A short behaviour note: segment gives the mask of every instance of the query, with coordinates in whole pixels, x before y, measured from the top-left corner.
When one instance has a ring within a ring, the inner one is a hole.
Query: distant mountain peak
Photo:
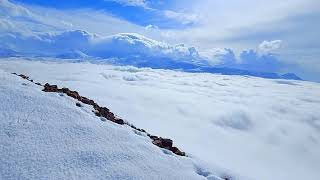
[[[300,78],[300,77],[293,73],[288,73],[281,75],[281,78],[284,79],[298,80],[302,80],[302,78]]]

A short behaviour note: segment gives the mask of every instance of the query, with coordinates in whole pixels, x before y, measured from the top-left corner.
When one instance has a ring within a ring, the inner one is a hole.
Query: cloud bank
[[[38,61],[25,61],[21,58],[10,58],[0,62],[0,67],[9,72],[22,72],[41,83],[46,82],[56,84],[60,87],[68,87],[96,100],[99,104],[111,107],[114,113],[127,120],[156,134],[163,134],[173,138],[177,145],[189,153],[206,161],[211,165],[226,168],[233,172],[238,173],[251,179],[264,180],[290,180],[317,179],[320,175],[319,169],[320,165],[320,95],[320,84],[311,82],[266,79],[252,77],[221,75],[205,73],[188,73],[168,70],[132,67],[125,66],[99,65],[88,63],[69,63]]]
[[[19,55],[46,56],[64,58],[75,58],[82,59],[91,57],[92,58],[108,59],[107,62],[125,65],[134,65],[140,67],[146,67],[187,70],[188,71],[213,72],[235,74],[261,76],[260,73],[286,73],[283,70],[284,66],[273,52],[280,48],[282,43],[282,40],[265,41],[260,44],[257,50],[252,50],[242,51],[239,56],[231,49],[225,48],[201,49],[183,44],[172,45],[168,43],[155,40],[136,33],[121,33],[110,35],[99,35],[83,30],[77,30],[81,28],[73,23],[66,27],[67,22],[60,22],[55,19],[46,19],[31,12],[25,8],[11,3],[5,0],[1,0],[0,8],[6,10],[6,13],[0,14],[1,20],[1,32],[0,39],[2,43],[0,46],[3,58],[15,51]],[[146,27],[141,27],[142,31],[159,31],[158,27],[150,25]],[[261,77],[280,77],[273,74]],[[227,70],[220,70],[214,68],[230,68]],[[182,14],[171,14],[178,18]],[[186,24],[192,21],[186,20]],[[191,19],[196,17],[190,16]],[[6,50],[11,52],[6,53]]]

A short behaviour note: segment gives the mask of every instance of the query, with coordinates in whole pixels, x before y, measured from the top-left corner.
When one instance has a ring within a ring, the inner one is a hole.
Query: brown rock
[[[47,83],[44,85],[44,87],[43,91],[46,92],[58,92],[58,87],[55,85],[51,85]]]
[[[92,100],[85,97],[81,96],[81,102],[84,102],[82,103],[94,106],[95,104],[96,103]]]
[[[116,118],[114,122],[121,125],[124,125],[125,123],[123,119],[118,119]]]
[[[171,147],[170,150],[171,151],[177,155],[184,156],[185,156],[185,152],[180,151],[177,147]]]
[[[71,97],[75,99],[81,99],[81,97],[78,93],[77,91],[68,91],[66,94]]]
[[[157,138],[159,137],[155,136],[149,134],[148,136],[153,140],[159,139]]]
[[[173,141],[171,139],[167,139],[163,138],[159,137],[161,138],[158,138],[153,141],[153,145],[154,144],[162,148],[166,148],[170,149],[172,147]]]
[[[62,87],[61,92],[66,93],[70,91],[68,88],[63,88]]]
[[[173,145],[173,141],[170,139],[163,138],[155,136],[150,135],[149,137],[154,140],[153,141],[152,143],[157,146],[161,148],[164,148],[171,151],[175,154],[181,156],[185,156],[185,153],[181,151],[176,147],[171,146]]]

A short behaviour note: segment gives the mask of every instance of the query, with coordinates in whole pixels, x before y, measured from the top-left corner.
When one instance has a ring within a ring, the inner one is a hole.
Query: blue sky
[[[320,3],[316,0],[285,0],[281,1],[275,0],[264,1],[260,0],[196,0],[77,0],[13,0],[9,2],[20,4],[40,16],[51,25],[66,30],[70,29],[75,30],[79,29],[105,36],[120,33],[137,33],[153,39],[171,44],[178,44],[183,43],[187,45],[196,47],[200,51],[215,52],[219,49],[231,49],[238,60],[242,52],[252,49],[258,54],[272,53],[283,66],[283,72],[288,71],[294,72],[306,79],[320,81],[320,26],[318,22],[320,18]],[[45,30],[38,27],[37,32]],[[261,49],[262,45],[267,48]]]
[[[180,29],[187,28],[195,24],[195,22],[186,20],[187,21],[180,21],[174,18],[170,18],[165,14],[170,12],[176,14],[175,9],[177,6],[176,1],[170,1],[166,0],[162,1],[150,0],[146,1],[142,0],[84,0],[53,0],[49,1],[37,0],[15,0],[15,2],[46,7],[50,8],[54,8],[63,10],[78,9],[85,9],[90,8],[99,11],[103,11],[117,17],[139,25],[144,26],[152,25],[160,28],[173,29]]]

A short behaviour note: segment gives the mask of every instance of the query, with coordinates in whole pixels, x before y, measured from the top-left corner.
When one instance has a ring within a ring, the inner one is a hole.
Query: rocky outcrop
[[[27,76],[22,74],[19,74],[19,75],[16,73],[11,73],[11,74],[21,77],[21,78],[29,81],[39,86],[41,86],[41,84],[37,82],[36,83],[31,79]]]
[[[105,107],[101,107],[96,103],[92,100],[86,97],[80,96],[80,95],[77,91],[73,91],[67,88],[62,88],[60,89],[56,86],[58,85],[51,85],[47,83],[45,83],[43,91],[46,92],[54,92],[63,93],[85,104],[93,106],[95,115],[99,117],[103,117],[107,119],[108,120],[121,125],[125,124],[124,120],[121,119],[116,117],[109,109]]]
[[[88,98],[80,95],[77,91],[73,91],[68,88],[60,88],[59,89],[57,85],[51,85],[47,82],[43,87],[42,91],[47,92],[51,92],[62,93],[79,101],[78,103],[77,101],[76,106],[81,107],[82,107],[81,103],[86,104],[92,106],[94,110],[93,111],[96,116],[101,117],[114,123],[121,125],[126,125],[137,131],[147,134],[147,136],[151,139],[153,144],[161,148],[167,149],[177,155],[182,156],[186,156],[185,152],[180,151],[177,147],[173,146],[173,141],[170,139],[160,137],[152,135],[148,133],[143,129],[138,128],[135,126],[129,123],[118,117],[113,113],[106,107],[99,106],[95,101]],[[33,83],[39,86],[43,86],[39,83],[34,83],[34,81],[27,76],[21,74],[11,73],[15,75],[16,75]]]
[[[153,136],[149,136],[153,141],[152,143],[157,146],[163,148],[164,148],[171,151],[176,154],[181,156],[185,156],[185,153],[180,151],[178,148],[173,146],[173,141],[171,139],[167,139],[160,137]]]

